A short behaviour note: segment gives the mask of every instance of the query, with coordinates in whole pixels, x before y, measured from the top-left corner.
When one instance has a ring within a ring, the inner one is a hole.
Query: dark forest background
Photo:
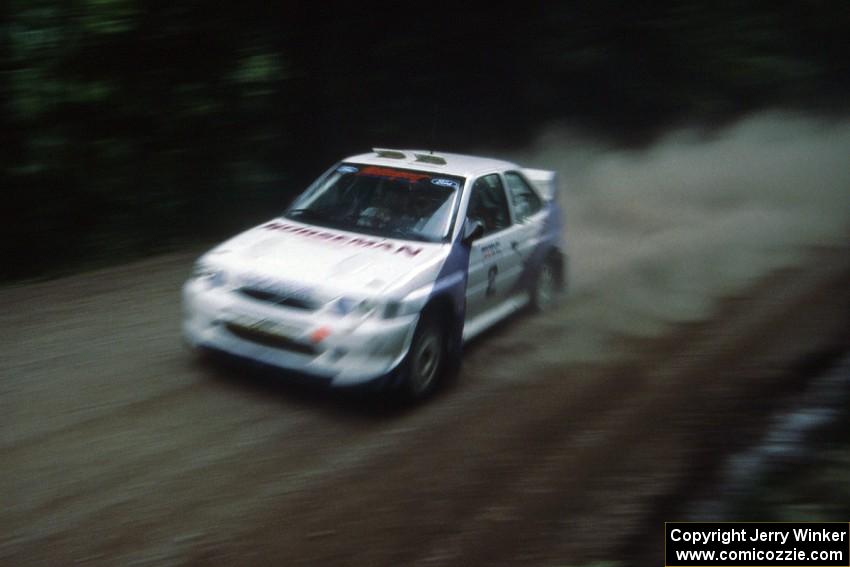
[[[683,1],[678,3],[593,1],[448,6],[424,2],[378,5],[320,2],[146,2],[126,0],[8,0],[0,6],[0,186],[3,192],[0,231],[0,280],[50,275],[224,236],[236,229],[271,216],[335,159],[376,146],[433,148],[449,151],[515,148],[529,143],[544,126],[559,122],[583,128],[618,144],[643,144],[675,124],[719,125],[760,107],[785,106],[825,113],[846,112],[850,83],[850,1]]]

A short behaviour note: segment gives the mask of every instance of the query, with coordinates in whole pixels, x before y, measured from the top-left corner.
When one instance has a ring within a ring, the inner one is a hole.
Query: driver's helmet
[[[386,224],[391,220],[389,211],[386,208],[373,206],[365,209],[359,216],[356,224],[361,227],[374,228],[380,227]]]

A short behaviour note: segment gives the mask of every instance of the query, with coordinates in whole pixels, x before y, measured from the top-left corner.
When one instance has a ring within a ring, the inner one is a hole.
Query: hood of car
[[[371,296],[385,293],[413,279],[415,275],[434,266],[447,252],[447,245],[440,244],[391,239],[312,226],[278,218],[237,236],[213,250],[208,257],[217,259],[235,280],[234,285],[259,281],[284,281],[292,285],[323,290],[327,294],[339,294]]]

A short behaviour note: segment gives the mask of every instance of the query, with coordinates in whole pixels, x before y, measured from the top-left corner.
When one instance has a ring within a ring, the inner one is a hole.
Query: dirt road
[[[564,346],[588,332],[581,314],[600,301],[592,291],[579,291],[555,313],[514,319],[470,346],[460,381],[423,407],[399,413],[350,396],[293,386],[279,376],[198,364],[180,343],[178,289],[192,259],[187,255],[169,256],[119,268],[0,291],[0,424],[0,565],[263,565],[446,565],[497,564],[576,565],[599,560],[636,561],[628,547],[638,533],[660,538],[659,505],[669,509],[711,471],[719,457],[750,440],[774,404],[795,392],[805,375],[797,364],[805,354],[847,341],[850,310],[850,256],[845,249],[816,250],[798,268],[774,271],[746,293],[720,300],[707,320],[677,325],[655,339],[614,332],[602,346],[613,354],[585,360],[563,356]]]

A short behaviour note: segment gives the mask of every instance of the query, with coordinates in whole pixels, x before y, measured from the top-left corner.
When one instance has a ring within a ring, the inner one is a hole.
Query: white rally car
[[[294,201],[284,214],[226,241],[201,257],[183,289],[185,337],[191,346],[224,352],[329,381],[333,385],[346,386],[371,382],[417,399],[431,392],[440,378],[458,368],[463,343],[527,304],[540,309],[552,303],[565,284],[567,261],[554,172],[522,168],[505,161],[445,153],[376,149],[371,153],[349,157],[331,168]]]

